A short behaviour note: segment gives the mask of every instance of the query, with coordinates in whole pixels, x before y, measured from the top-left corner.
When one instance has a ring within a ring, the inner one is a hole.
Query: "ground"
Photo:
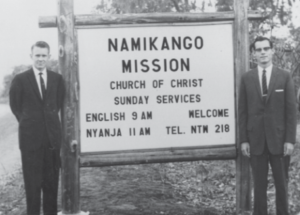
[[[177,194],[170,184],[162,182],[160,174],[159,165],[150,164],[148,165],[142,165],[115,167],[93,168],[85,168],[81,169],[81,195],[81,207],[82,211],[89,211],[91,215],[153,215],[157,214],[170,215],[217,215],[218,213],[212,208],[203,209],[197,206],[192,206],[188,201]],[[13,188],[6,192],[4,196],[0,197],[2,214],[9,215],[26,215],[25,210],[25,203],[24,192],[22,183],[14,182],[14,184],[8,184],[7,187]],[[22,181],[22,177],[17,177],[15,181]],[[62,197],[59,196],[59,204]],[[10,191],[15,190],[12,194]],[[60,203],[58,208],[61,208]]]
[[[235,165],[234,161],[197,161],[195,162],[184,162],[178,163],[156,164],[135,165],[94,168],[81,168],[80,173],[80,191],[81,211],[90,211],[90,215],[153,215],[157,214],[166,215],[228,215],[235,214]],[[26,215],[25,197],[22,173],[20,169],[19,151],[17,145],[17,124],[13,116],[8,113],[0,116],[0,145],[1,149],[0,156],[0,161],[4,170],[0,176],[0,215]],[[298,142],[292,158],[290,171],[289,194],[289,200],[291,215],[297,215],[300,211],[300,147]],[[268,193],[269,201],[269,209],[270,215],[274,214],[275,206],[273,179],[270,172]],[[298,129],[297,139],[299,140],[300,136],[300,125]],[[61,211],[61,197],[59,194],[59,208]]]

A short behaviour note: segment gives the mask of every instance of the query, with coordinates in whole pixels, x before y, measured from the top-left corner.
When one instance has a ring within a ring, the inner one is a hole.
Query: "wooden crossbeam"
[[[111,153],[82,153],[80,161],[82,167],[91,167],[108,166],[119,165],[155,163],[178,162],[186,161],[205,160],[223,160],[236,159],[237,154],[235,145],[227,146],[226,144],[222,146],[215,146],[217,147],[210,146],[194,148],[179,148],[160,150],[137,150],[129,152]]]
[[[119,14],[92,15],[75,15],[75,26],[97,26],[123,24],[140,24],[163,23],[184,23],[201,22],[224,21],[228,21],[236,19],[234,13],[230,11],[231,12],[206,13],[170,13],[130,14],[121,15]],[[39,18],[39,28],[46,28],[57,27],[57,16],[43,16]],[[265,18],[265,15],[257,11],[249,11],[248,16],[248,20],[259,20]]]
[[[58,0],[58,16],[39,17],[39,28],[45,28],[58,27],[59,53],[59,70],[63,75],[66,87],[66,97],[64,104],[62,122],[63,126],[62,163],[62,214],[77,215],[82,214],[80,209],[80,167],[116,165],[120,165],[125,164],[124,161],[131,164],[146,162],[164,162],[179,161],[204,159],[206,160],[229,159],[236,159],[237,167],[236,181],[237,201],[236,208],[237,214],[241,214],[250,213],[251,190],[250,179],[249,159],[242,156],[239,143],[240,141],[237,134],[236,140],[237,146],[215,147],[210,146],[206,148],[196,149],[181,149],[153,151],[145,151],[136,156],[138,154],[121,153],[117,157],[107,153],[101,155],[98,153],[80,154],[79,101],[78,90],[79,92],[79,74],[77,62],[78,51],[78,47],[75,28],[84,27],[90,28],[94,26],[100,26],[140,24],[159,24],[188,23],[222,21],[234,21],[234,50],[235,56],[234,67],[235,65],[236,92],[238,93],[240,78],[244,72],[248,71],[249,53],[248,48],[249,44],[248,37],[248,20],[259,20],[266,18],[263,14],[258,12],[248,11],[249,5],[249,0],[234,0],[235,12],[203,13],[166,13],[115,15],[80,15],[74,16],[73,5],[73,0]],[[238,125],[236,132],[238,135]]]

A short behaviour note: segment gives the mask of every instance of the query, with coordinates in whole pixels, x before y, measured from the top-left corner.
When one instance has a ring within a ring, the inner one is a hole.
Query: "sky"
[[[58,33],[56,28],[39,28],[38,23],[39,16],[57,16],[57,0],[1,0],[0,5],[0,89],[3,88],[3,77],[6,75],[11,74],[13,67],[23,64],[27,65],[31,64],[30,53],[30,48],[36,41],[43,40],[49,43],[51,50],[52,59],[57,59]],[[99,0],[74,0],[74,14],[89,14]]]
[[[26,65],[31,64],[30,53],[30,47],[37,41],[42,40],[46,41],[50,44],[52,59],[57,59],[57,54],[58,34],[56,28],[38,28],[38,16],[53,16],[57,15],[57,0],[1,0],[0,7],[0,91],[3,86],[3,77],[11,73],[14,66],[24,64]],[[92,7],[101,0],[74,0],[74,14],[88,14],[92,11]],[[278,33],[283,37],[287,35],[287,30],[283,30]],[[295,11],[300,10],[300,0],[296,1],[298,5],[294,9]],[[298,25],[300,25],[300,15],[294,13],[296,17]],[[203,0],[199,0],[200,3]]]

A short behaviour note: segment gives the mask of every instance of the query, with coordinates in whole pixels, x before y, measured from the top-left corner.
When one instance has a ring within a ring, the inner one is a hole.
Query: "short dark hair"
[[[49,44],[43,41],[40,41],[36,42],[36,43],[32,45],[31,50],[32,51],[34,47],[47,48],[49,53],[50,53],[50,48]]]
[[[255,44],[256,42],[267,41],[268,41],[272,50],[273,47],[273,43],[269,38],[260,36],[258,37],[256,37],[256,38],[252,44],[250,46],[250,52],[253,52],[255,49]]]

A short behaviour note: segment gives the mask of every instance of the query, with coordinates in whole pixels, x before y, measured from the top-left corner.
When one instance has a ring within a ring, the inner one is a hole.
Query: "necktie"
[[[262,91],[263,101],[266,102],[266,100],[268,92],[267,87],[266,74],[266,70],[263,70],[262,79]]]
[[[40,81],[42,94],[42,99],[44,99],[46,94],[45,82],[44,81],[43,76],[42,78],[43,73],[39,73],[40,77]]]

